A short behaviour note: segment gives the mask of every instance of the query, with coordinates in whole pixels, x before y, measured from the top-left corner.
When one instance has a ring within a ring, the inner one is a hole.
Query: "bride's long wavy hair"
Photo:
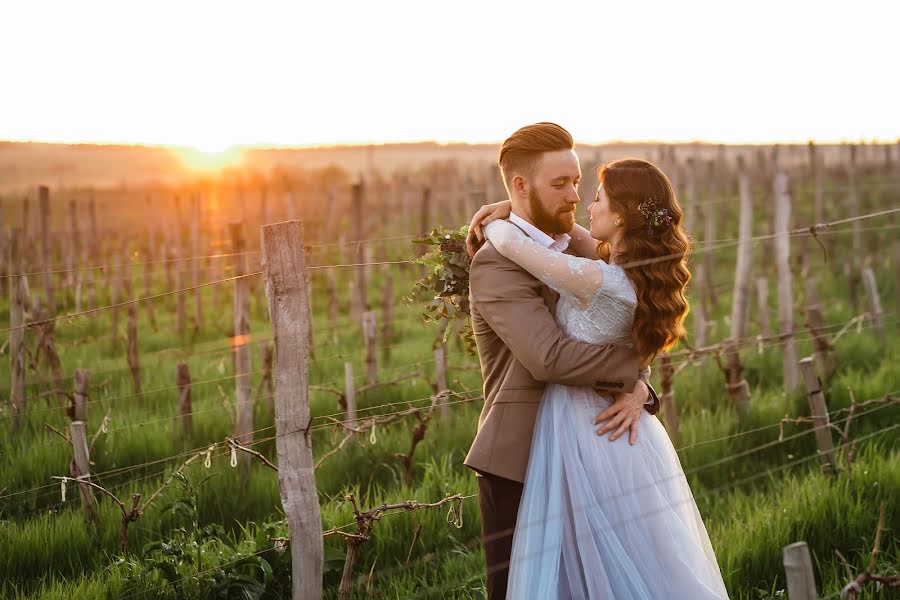
[[[601,166],[597,172],[598,180],[609,200],[611,210],[622,218],[624,230],[620,251],[615,261],[624,268],[635,289],[637,301],[632,332],[635,347],[643,365],[649,364],[660,353],[669,349],[686,336],[684,321],[690,309],[684,291],[691,278],[687,263],[691,242],[683,226],[683,214],[670,181],[662,171],[650,162],[637,159],[620,159]],[[647,217],[649,207],[654,212],[666,209],[655,225]]]

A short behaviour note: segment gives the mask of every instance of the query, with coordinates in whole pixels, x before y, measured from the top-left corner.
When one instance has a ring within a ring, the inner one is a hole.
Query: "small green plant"
[[[415,283],[411,293],[405,300],[408,304],[428,300],[423,317],[425,321],[438,323],[442,328],[438,340],[447,341],[452,323],[461,318],[465,322],[460,334],[466,349],[470,354],[475,355],[475,342],[470,322],[469,285],[469,271],[471,260],[467,254],[465,242],[468,231],[468,225],[455,230],[446,230],[437,227],[427,236],[413,240],[413,243],[429,245],[430,249],[415,262],[427,268],[425,275]]]
[[[289,561],[277,559],[278,578],[268,555],[280,554],[264,540],[262,552],[256,551],[258,545],[249,535],[241,542],[230,539],[221,525],[213,524],[200,527],[197,506],[197,490],[213,476],[206,477],[196,486],[180,471],[175,476],[180,495],[164,509],[174,520],[183,525],[172,530],[167,537],[144,545],[140,558],[118,558],[111,568],[119,571],[125,581],[125,591],[137,598],[188,598],[200,600],[261,600],[280,597],[290,589]],[[266,532],[274,531],[274,526],[262,528]]]

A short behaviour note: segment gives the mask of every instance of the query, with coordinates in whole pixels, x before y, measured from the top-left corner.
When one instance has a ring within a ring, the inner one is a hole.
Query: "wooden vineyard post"
[[[73,410],[73,421],[78,421],[87,422],[87,406],[89,395],[89,384],[90,372],[85,369],[76,369],[74,379]]]
[[[718,175],[715,161],[711,161],[708,166],[706,203],[703,208],[704,226],[704,241],[706,248],[704,255],[704,269],[703,292],[709,311],[715,311],[718,307],[717,295],[714,291],[715,265],[715,254],[712,248],[713,243],[716,238],[716,203],[718,195]]]
[[[263,226],[261,231],[262,261],[270,318],[275,346],[275,418],[279,484],[282,502],[291,537],[292,567],[292,600],[318,600],[323,594],[322,582],[324,553],[321,520],[317,495],[310,432],[311,417],[308,390],[308,365],[309,313],[305,305],[308,301],[302,225],[298,220]]]
[[[661,382],[660,410],[664,418],[665,427],[673,443],[676,447],[680,445],[680,420],[674,390],[674,379],[675,371],[671,363],[671,359],[670,354],[666,353],[661,356],[661,366],[660,370]]]
[[[768,309],[768,280],[764,277],[757,277],[755,281],[756,282],[757,302],[757,316],[759,331],[759,335],[764,336],[768,336],[770,332]]]
[[[199,195],[193,195],[192,200],[191,237],[191,247],[192,257],[191,261],[192,271],[192,286],[198,286],[200,283],[200,229],[202,213],[200,199]],[[195,331],[201,331],[203,327],[202,294],[202,289],[194,289],[194,296],[195,301],[194,328]],[[241,453],[243,456],[247,453]]]
[[[251,357],[249,341],[250,331],[249,288],[245,275],[247,271],[246,247],[242,221],[229,223],[232,246],[232,251],[235,255],[235,276],[233,288],[233,333],[232,344],[235,362],[236,421],[235,439],[242,445],[246,445],[253,441],[253,403],[250,377],[251,365]],[[249,469],[251,454],[241,452],[238,460],[243,471]],[[308,298],[304,305],[308,305]]]
[[[122,271],[125,266],[116,266],[116,264],[125,259],[113,250],[112,266],[108,268],[111,270],[110,299],[110,303],[114,306],[110,309],[111,315],[111,334],[112,346],[114,349],[118,347],[118,334],[120,314],[120,309],[117,305],[121,302],[122,288]]]
[[[24,291],[25,281],[22,256],[22,233],[20,229],[15,228],[10,230],[8,268],[10,275],[9,289],[10,293],[10,379],[11,428],[15,432],[19,426],[20,417],[25,408],[25,390],[26,362],[24,338],[25,312],[25,296]]]
[[[421,236],[427,235],[430,227],[431,188],[428,186],[424,186],[422,190],[420,220],[419,232]],[[420,255],[424,255],[427,251],[427,247],[423,244],[418,245]]]
[[[43,276],[44,287],[46,296],[46,305],[48,312],[48,317],[52,318],[56,316],[56,307],[52,275],[52,254],[50,236],[50,225],[49,188],[46,186],[39,186],[38,190],[39,194],[39,205],[41,224],[41,237]]]
[[[779,333],[783,338],[783,381],[785,390],[790,393],[800,384],[797,366],[797,356],[794,333],[792,275],[790,261],[789,223],[791,211],[791,198],[788,192],[788,179],[785,173],[776,172],[774,187],[774,242],[778,295]]]
[[[79,480],[78,487],[82,505],[85,512],[85,517],[88,522],[96,524],[98,522],[97,505],[92,488],[88,483],[82,483],[90,481],[90,463],[88,446],[84,422],[78,421],[73,421],[70,426],[71,438],[74,454],[73,470],[72,477]]]
[[[809,550],[805,542],[797,542],[783,548],[783,563],[787,581],[788,599],[793,600],[816,600],[817,595],[812,563]]]
[[[356,408],[355,387],[353,367],[351,362],[344,362],[345,386],[345,390],[344,394],[346,415],[345,422],[348,427],[355,428],[357,423],[356,418]]]
[[[822,369],[826,380],[830,380],[836,369],[835,361],[831,355],[832,347],[824,333],[824,321],[821,304],[815,277],[810,263],[811,259],[809,253],[807,253],[802,270],[802,276],[804,280],[806,325],[813,336],[814,356],[816,364]]]
[[[811,357],[806,357],[798,361],[808,394],[808,399],[816,437],[817,448],[824,473],[836,473],[837,468],[832,439],[829,417],[825,400],[820,381],[816,374],[814,363]]]
[[[366,294],[366,268],[362,264],[366,262],[365,257],[366,244],[364,243],[365,233],[364,194],[364,186],[362,181],[352,186],[352,213],[354,217],[354,242],[356,250],[353,261],[358,265],[355,269],[355,278],[354,291],[359,311],[368,311],[368,304]]]
[[[448,404],[448,396],[444,393],[448,388],[447,369],[446,345],[442,340],[433,348],[433,355],[435,363],[436,381],[435,380],[436,394],[441,395],[440,402],[440,417],[443,422],[447,422],[450,417],[450,408]]]
[[[68,251],[66,254],[66,282],[68,286],[73,286],[76,291],[76,301],[75,312],[81,312],[81,273],[76,270],[80,253],[80,240],[77,213],[77,206],[76,202],[73,198],[69,203],[69,224]]]
[[[176,377],[176,383],[179,393],[179,400],[175,425],[176,430],[182,437],[186,437],[190,435],[192,430],[192,421],[191,378],[188,366],[186,362],[179,362],[177,366]]]
[[[369,385],[374,385],[377,381],[377,359],[376,344],[377,328],[375,312],[370,310],[363,313],[362,325],[366,352],[365,361],[367,368],[367,381]]]
[[[137,319],[137,306],[134,300],[131,266],[127,264],[122,267],[126,271],[125,280],[125,286],[126,298],[129,303],[127,306],[127,322],[126,335],[127,345],[126,356],[133,381],[134,389],[138,404],[142,404],[142,393],[140,359],[140,354],[138,344]],[[123,253],[127,263],[129,259],[127,253]]]
[[[386,268],[383,272],[384,280],[382,291],[381,332],[382,360],[386,367],[390,362],[392,338],[393,304],[393,278],[391,273]]]
[[[172,226],[172,239],[170,259],[182,259],[184,252],[184,225],[180,198],[176,196],[174,200],[174,222]],[[178,334],[184,334],[186,327],[186,311],[185,307],[186,301],[185,292],[179,292],[175,296],[176,330]],[[184,260],[172,260],[167,263],[174,280],[171,284],[175,290],[184,289],[185,285],[184,271],[185,267]]]
[[[883,314],[882,307],[878,292],[876,279],[872,267],[865,267],[862,272],[862,277],[866,290],[869,302],[869,312],[871,316],[875,330],[881,344],[885,345],[885,333],[883,323]]]
[[[746,336],[746,319],[748,314],[749,284],[751,275],[753,251],[751,239],[752,235],[752,196],[749,175],[745,172],[743,157],[738,159],[740,208],[739,217],[739,243],[734,285],[731,324],[731,342],[726,358],[727,388],[732,401],[742,418],[748,417],[750,410],[749,403],[750,399],[748,385],[742,376],[742,369],[738,347],[740,340]]]
[[[338,339],[338,329],[337,324],[338,320],[339,304],[337,292],[337,282],[335,269],[327,269],[327,285],[329,324],[329,328],[331,331],[332,342],[337,345]]]

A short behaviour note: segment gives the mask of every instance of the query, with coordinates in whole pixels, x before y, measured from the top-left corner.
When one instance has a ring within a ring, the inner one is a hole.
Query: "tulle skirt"
[[[563,598],[617,600],[691,599],[696,600],[728,598],[712,546],[672,442],[658,418],[643,411],[634,447],[629,444],[627,433],[610,443],[608,433],[598,437],[593,419],[612,402],[589,389],[549,384],[539,409],[513,543],[507,598],[515,600]]]

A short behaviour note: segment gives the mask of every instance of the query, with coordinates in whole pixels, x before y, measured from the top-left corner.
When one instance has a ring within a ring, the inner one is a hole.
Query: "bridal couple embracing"
[[[477,474],[489,599],[710,600],[728,598],[710,541],[674,447],[658,418],[659,400],[648,382],[650,361],[685,337],[688,237],[683,227],[683,214],[668,178],[654,164],[638,159],[620,159],[599,167],[588,229],[574,223],[582,173],[571,134],[554,123],[539,123],[520,128],[502,144],[498,161],[510,199],[483,207],[472,219],[469,238],[471,315],[484,381],[485,401],[475,438],[464,463]]]

